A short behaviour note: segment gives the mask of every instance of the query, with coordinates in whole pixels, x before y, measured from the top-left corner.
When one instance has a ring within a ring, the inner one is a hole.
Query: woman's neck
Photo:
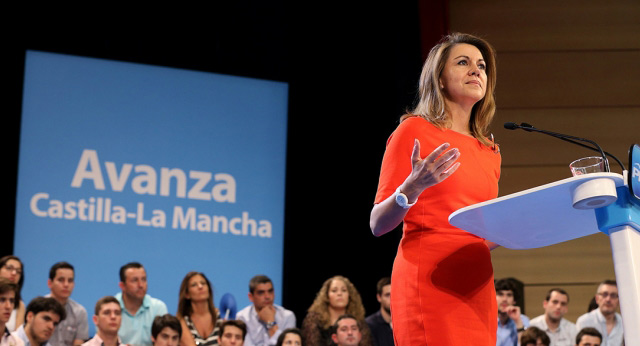
[[[473,108],[473,104],[469,105],[464,105],[452,102],[447,102],[447,112],[451,120],[451,125],[450,129],[457,132],[467,135],[472,136],[471,130],[469,124],[470,124],[471,112]]]
[[[336,309],[330,306],[329,307],[329,313],[331,325],[333,325],[338,318],[339,317],[344,314],[346,313],[346,308]]]
[[[196,302],[192,301],[191,303],[192,311],[192,315],[203,315],[208,314],[210,313],[208,303],[209,302],[205,300],[205,301]]]

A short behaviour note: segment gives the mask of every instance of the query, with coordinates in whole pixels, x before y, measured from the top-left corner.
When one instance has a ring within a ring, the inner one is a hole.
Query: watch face
[[[406,208],[408,204],[408,200],[406,196],[407,195],[401,194],[403,193],[398,193],[396,196],[396,200],[397,204],[404,208]]]

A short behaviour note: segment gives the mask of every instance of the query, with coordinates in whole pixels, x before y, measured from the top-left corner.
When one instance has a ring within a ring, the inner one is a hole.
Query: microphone
[[[610,168],[608,160],[606,156],[609,156],[615,159],[617,163],[621,166],[623,170],[626,170],[625,166],[622,163],[618,158],[611,154],[605,151],[595,142],[588,139],[558,133],[539,129],[535,128],[533,125],[526,123],[517,124],[512,122],[508,122],[504,124],[504,128],[511,130],[522,129],[528,132],[536,132],[545,134],[592,150],[600,153],[603,158],[606,172],[610,172]],[[594,145],[593,147],[582,143],[576,141],[586,142]]]
[[[505,129],[514,130],[522,127],[518,125],[515,123],[511,122],[507,122],[503,124]]]

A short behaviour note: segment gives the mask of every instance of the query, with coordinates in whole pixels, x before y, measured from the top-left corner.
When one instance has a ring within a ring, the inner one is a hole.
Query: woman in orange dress
[[[404,221],[403,234],[393,268],[391,290],[391,311],[396,345],[448,345],[481,345],[494,346],[496,342],[497,312],[490,251],[497,245],[452,226],[448,222],[448,215],[459,208],[497,197],[501,161],[498,148],[486,137],[489,124],[495,112],[494,92],[496,79],[495,56],[493,49],[486,41],[470,35],[456,33],[447,36],[432,49],[424,65],[420,81],[420,97],[416,108],[401,118],[401,123],[388,140],[382,164],[378,190],[370,221],[371,228],[375,236],[385,234]]]

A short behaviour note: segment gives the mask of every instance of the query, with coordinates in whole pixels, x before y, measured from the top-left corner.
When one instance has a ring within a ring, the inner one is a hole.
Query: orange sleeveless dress
[[[421,142],[421,158],[425,157],[441,144],[447,142],[451,144],[450,148],[458,148],[461,154],[458,160],[461,164],[457,171],[442,182],[425,190],[404,218],[403,233],[393,268],[391,288],[391,309],[395,342],[397,346],[478,345],[496,346],[497,310],[490,253],[483,239],[450,225],[447,217],[456,209],[497,197],[501,161],[500,154],[471,137],[449,130],[441,130],[422,118],[412,117],[403,121],[389,138],[382,164],[379,184],[375,202],[379,203],[393,194],[411,172],[411,155],[415,137]]]

